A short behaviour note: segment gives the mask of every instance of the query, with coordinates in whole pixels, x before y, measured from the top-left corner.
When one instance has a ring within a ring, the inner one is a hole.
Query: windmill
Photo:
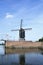
[[[25,40],[25,30],[32,30],[32,28],[27,28],[23,29],[22,26],[22,24],[23,20],[21,19],[20,29],[11,30],[12,32],[15,31],[19,31],[19,40]]]

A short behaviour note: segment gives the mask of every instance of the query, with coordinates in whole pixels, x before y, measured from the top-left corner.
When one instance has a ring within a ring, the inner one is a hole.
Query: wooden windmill
[[[21,19],[20,29],[16,29],[14,30],[14,29],[10,31],[20,31],[19,32],[19,40],[25,40],[25,30],[32,30],[32,28],[27,28],[23,29],[22,24],[23,20]]]

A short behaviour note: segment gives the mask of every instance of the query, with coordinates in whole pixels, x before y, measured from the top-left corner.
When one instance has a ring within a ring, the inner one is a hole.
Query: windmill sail
[[[13,31],[19,31],[19,39],[21,40],[25,40],[25,30],[32,30],[32,28],[27,28],[23,29],[22,26],[23,19],[21,19],[20,28],[21,29],[10,30]]]
[[[22,21],[24,20],[21,19],[20,30],[22,27]]]
[[[19,29],[13,29],[15,30],[10,30],[13,31],[19,31]]]
[[[32,30],[32,28],[26,28],[23,30]]]

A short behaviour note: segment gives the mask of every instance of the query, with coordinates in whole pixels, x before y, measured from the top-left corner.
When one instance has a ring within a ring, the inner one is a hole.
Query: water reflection
[[[0,56],[0,65],[5,65],[3,64],[8,65],[43,65],[43,55],[42,55],[38,53],[27,53],[25,54],[8,54]]]
[[[38,49],[13,49],[7,48],[6,50],[6,54],[7,54],[11,53],[9,54],[16,53],[29,53],[27,52],[31,53],[29,52],[34,52],[38,53],[42,51]]]
[[[43,65],[43,53],[38,51],[38,49],[34,49],[34,51],[31,49],[28,50],[28,52],[23,51],[25,52],[24,53],[20,53],[20,49],[17,54],[16,52],[15,54],[15,50],[14,49],[10,50],[12,49],[7,49],[6,55],[5,52],[5,48],[4,47],[0,47],[0,65]],[[17,53],[17,48],[16,51]],[[22,50],[21,49],[21,51],[22,51]],[[31,53],[31,51],[32,51],[32,52]]]
[[[40,53],[43,55],[43,52]]]
[[[19,57],[20,63],[20,65],[25,65],[25,54],[21,54]]]

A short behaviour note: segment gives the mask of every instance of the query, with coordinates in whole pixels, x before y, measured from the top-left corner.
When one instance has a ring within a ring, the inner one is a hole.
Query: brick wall
[[[37,47],[42,45],[43,43],[39,42],[35,42],[27,41],[6,41],[6,45],[5,43],[6,47],[12,47],[10,46],[17,47],[32,47],[30,46],[34,47]]]

